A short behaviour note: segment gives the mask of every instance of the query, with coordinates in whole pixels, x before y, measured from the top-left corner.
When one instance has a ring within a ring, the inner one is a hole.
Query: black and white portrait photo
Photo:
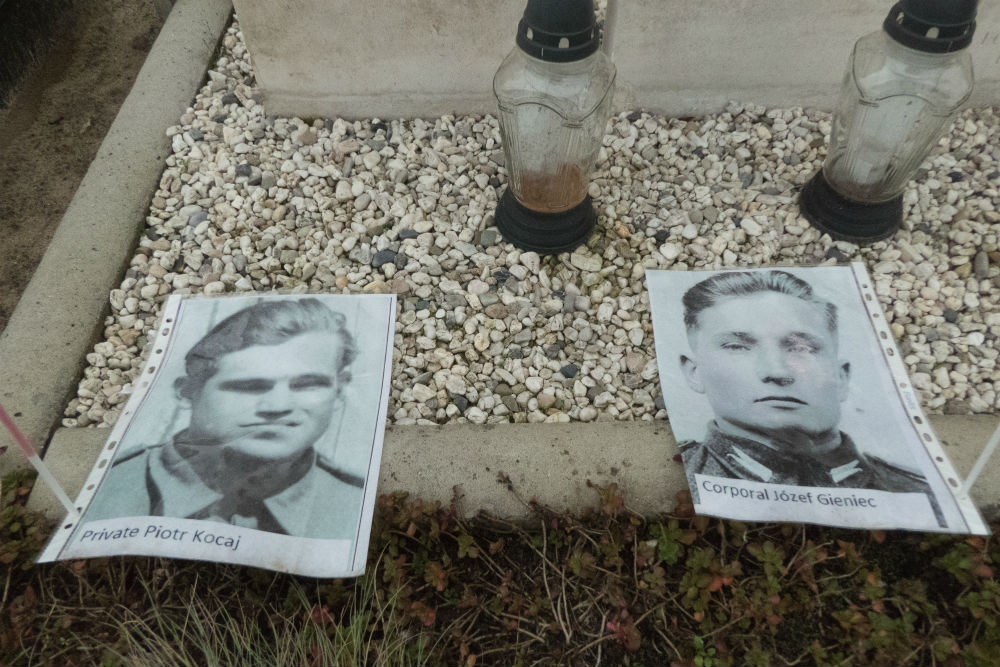
[[[658,361],[668,417],[675,434],[695,504],[733,518],[813,521],[838,525],[895,526],[932,530],[965,529],[962,508],[953,500],[940,472],[911,423],[891,372],[882,361],[884,354],[857,285],[858,274],[849,267],[817,267],[810,269],[774,269],[691,272],[648,272]],[[738,508],[736,515],[725,512],[725,507]]]
[[[268,534],[366,545],[368,525],[362,519],[366,498],[373,498],[385,413],[394,310],[393,297],[296,296],[277,296],[183,300],[165,336],[155,342],[162,361],[151,367],[155,379],[134,414],[122,416],[130,421],[85,512],[75,544],[84,539],[87,525],[129,517],[159,517],[219,524],[249,530],[240,536]],[[164,523],[162,533],[179,534],[180,529]],[[235,536],[239,533],[219,527],[217,534]],[[147,535],[143,536],[164,540],[155,530]]]

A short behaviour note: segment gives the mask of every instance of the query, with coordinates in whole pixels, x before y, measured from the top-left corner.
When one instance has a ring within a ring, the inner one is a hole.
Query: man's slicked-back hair
[[[316,298],[290,299],[263,298],[260,302],[236,312],[219,323],[189,350],[185,358],[186,376],[177,379],[174,386],[182,397],[190,400],[194,398],[208,379],[218,371],[218,359],[227,354],[258,345],[278,345],[298,335],[315,332],[330,333],[338,337],[341,342],[337,363],[339,387],[351,380],[349,367],[358,354],[353,337],[347,329],[345,316],[328,308]]]
[[[696,284],[685,293],[682,300],[684,307],[684,323],[689,333],[698,327],[698,315],[704,310],[725,299],[733,297],[747,296],[764,292],[774,292],[799,298],[815,305],[824,311],[828,328],[832,334],[836,334],[838,329],[837,310],[835,305],[816,296],[812,288],[808,283],[786,271],[772,270],[768,271],[736,271],[719,273]],[[767,313],[762,313],[761,317],[766,317]]]

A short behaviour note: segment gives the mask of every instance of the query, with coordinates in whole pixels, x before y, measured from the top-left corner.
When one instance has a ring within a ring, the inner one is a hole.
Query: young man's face
[[[803,436],[814,439],[836,432],[840,417],[840,403],[846,398],[850,365],[837,359],[837,343],[827,324],[824,310],[819,306],[794,296],[768,291],[746,296],[726,298],[699,313],[697,328],[688,335],[694,357],[682,357],[682,367],[691,388],[706,395],[722,431],[757,433],[779,441],[796,442]]]
[[[324,332],[304,333],[277,345],[257,345],[227,354],[218,359],[218,369],[192,399],[189,435],[194,443],[217,443],[238,455],[263,461],[277,461],[293,457],[310,448],[328,427],[339,391],[337,383],[337,367],[342,345],[338,336]]]

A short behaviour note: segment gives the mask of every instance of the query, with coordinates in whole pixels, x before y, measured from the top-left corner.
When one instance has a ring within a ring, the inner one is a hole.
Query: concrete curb
[[[526,517],[529,513],[527,503],[532,497],[554,509],[575,511],[596,505],[597,495],[587,482],[602,486],[615,482],[623,490],[627,507],[646,516],[674,508],[676,492],[688,488],[681,465],[672,460],[678,449],[667,422],[610,422],[602,423],[487,425],[457,424],[438,427],[413,426],[387,428],[378,490],[379,494],[403,491],[425,500],[446,503],[456,498],[458,510],[467,517],[483,510],[508,518]],[[56,431],[46,461],[72,499],[79,492],[110,432],[106,429],[79,428]],[[931,423],[960,475],[967,475],[1000,418],[991,416],[931,416]],[[1000,465],[987,466],[974,488],[971,496],[988,521],[1000,516]],[[29,507],[61,520],[65,513],[50,490],[38,484],[30,498]]]
[[[186,110],[198,89],[232,9],[231,0],[177,0],[133,86],[65,214],[39,266],[0,337],[0,369],[4,370],[0,401],[33,443],[44,445],[75,388],[86,354],[100,333],[108,305],[108,290],[119,280],[135,246],[170,143],[165,131]],[[0,458],[0,473],[28,465],[6,432],[0,432],[0,445],[12,445]]]

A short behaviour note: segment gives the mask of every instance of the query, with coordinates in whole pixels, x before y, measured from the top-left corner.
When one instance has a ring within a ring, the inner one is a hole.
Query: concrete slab
[[[269,114],[305,117],[425,117],[451,113],[493,113],[496,107],[491,94],[492,77],[504,55],[514,46],[515,29],[525,1],[487,2],[480,0],[371,0],[361,4],[347,0],[298,0],[284,4],[233,0]],[[891,3],[884,0],[774,0],[765,3],[730,0],[608,0],[607,33],[613,36],[613,57],[619,69],[618,108],[641,108],[670,115],[696,115],[721,111],[730,100],[774,106],[833,107],[851,46],[860,36],[880,29]],[[986,105],[1000,102],[1000,3],[980,3],[976,39],[971,48],[978,82],[969,105]]]
[[[614,54],[621,82],[628,87],[636,106],[668,115],[695,115],[720,112],[730,100],[773,106],[797,106],[833,109],[846,64],[854,42],[863,35],[879,30],[892,3],[885,0],[772,0],[768,2],[737,2],[733,0],[704,0],[698,2],[651,0],[627,0],[619,3]],[[970,47],[977,82],[969,106],[996,104],[1000,97],[1000,3],[979,3],[975,41]]]
[[[482,510],[506,517],[526,517],[527,503],[532,497],[555,509],[575,511],[596,505],[597,495],[587,482],[603,486],[615,482],[624,491],[627,507],[645,515],[672,509],[676,492],[687,488],[681,465],[673,461],[677,444],[666,422],[622,422],[614,423],[533,424],[490,426],[462,424],[433,427],[410,426],[389,428],[386,432],[378,492],[385,493],[404,491],[426,500],[447,503],[456,497],[459,509],[466,517]],[[109,429],[58,429],[45,459],[72,499],[79,492],[109,434]],[[930,421],[960,475],[967,475],[1000,418],[993,416],[931,416]],[[1000,517],[1000,457],[985,469],[973,490],[972,497],[988,520]],[[29,499],[29,507],[59,519],[64,512],[53,494],[39,484]],[[512,491],[498,479],[509,478]]]
[[[118,282],[133,250],[170,145],[165,131],[186,110],[203,80],[207,66],[232,9],[229,0],[177,0],[131,90],[65,214],[43,258],[0,338],[0,367],[3,371],[0,401],[33,443],[43,445],[56,425],[82,371],[85,356],[101,331],[110,287]],[[0,457],[0,473],[28,465],[6,432],[0,432],[0,446],[11,445]]]
[[[371,0],[359,3],[353,0],[300,0],[284,3],[266,3],[253,0],[233,0],[268,114],[304,117],[429,117],[452,113],[478,113],[496,108],[491,91],[492,77],[504,56],[513,48],[517,25],[525,5],[520,2],[485,0]]]

